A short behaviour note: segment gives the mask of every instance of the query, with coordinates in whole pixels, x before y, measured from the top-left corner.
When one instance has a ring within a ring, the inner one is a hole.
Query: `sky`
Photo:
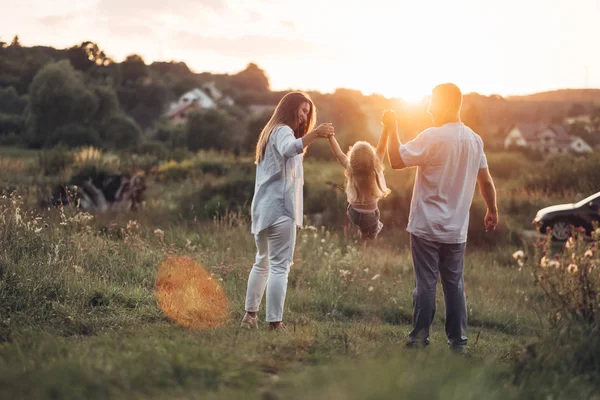
[[[194,72],[236,73],[254,61],[267,72],[273,90],[298,89],[331,92],[339,87],[357,89],[366,94],[377,93],[413,101],[427,95],[435,84],[454,81],[464,91],[484,94],[517,95],[564,88],[600,87],[600,0],[507,0],[491,2],[479,0],[378,0],[360,1],[344,0],[106,0],[0,0],[0,40],[9,41],[18,33],[23,46],[46,45],[62,48],[90,40],[98,44],[111,58],[121,62],[128,54],[138,53],[147,61],[184,61]]]

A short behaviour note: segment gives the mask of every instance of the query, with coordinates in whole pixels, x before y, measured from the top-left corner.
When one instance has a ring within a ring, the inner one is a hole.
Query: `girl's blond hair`
[[[365,141],[359,141],[352,146],[348,153],[348,167],[345,172],[346,178],[346,191],[348,199],[351,203],[364,203],[372,201],[375,198],[380,199],[386,197],[390,192],[383,177],[383,164],[377,155],[374,147]]]
[[[316,109],[313,102],[307,94],[300,92],[289,92],[280,101],[270,119],[262,130],[259,137],[256,149],[255,164],[259,164],[262,160],[271,134],[276,127],[287,125],[293,129],[296,138],[301,138],[314,128],[316,121]],[[310,108],[307,121],[303,125],[298,125],[298,110],[303,103],[308,103]]]

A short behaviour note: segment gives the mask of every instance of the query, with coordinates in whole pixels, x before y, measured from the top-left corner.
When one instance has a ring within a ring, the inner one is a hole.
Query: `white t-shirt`
[[[469,222],[469,210],[471,206],[479,170],[488,168],[487,160],[484,152],[482,139],[463,123],[450,123],[439,127],[429,128],[422,132],[413,140],[400,147],[400,156],[407,167],[417,166],[417,172],[415,181],[407,230],[416,236],[431,241],[454,244],[466,242]]]

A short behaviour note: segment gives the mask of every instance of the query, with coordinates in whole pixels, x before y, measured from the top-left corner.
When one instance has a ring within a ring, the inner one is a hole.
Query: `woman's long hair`
[[[360,141],[355,143],[347,154],[349,161],[349,166],[346,171],[346,191],[348,199],[351,203],[363,203],[372,201],[375,198],[380,199],[386,197],[390,192],[386,185],[383,175],[383,164],[377,156],[375,148],[365,141]]]
[[[285,125],[289,126],[294,130],[295,138],[301,138],[314,128],[316,121],[316,109],[313,102],[307,94],[300,92],[289,92],[280,101],[275,110],[272,116],[261,132],[257,144],[256,151],[255,164],[259,164],[262,160],[272,131],[277,127]],[[304,124],[299,124],[298,111],[300,107],[303,103],[308,103],[310,108],[307,120]]]

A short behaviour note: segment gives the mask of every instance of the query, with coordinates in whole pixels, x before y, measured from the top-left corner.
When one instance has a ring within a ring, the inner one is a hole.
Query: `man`
[[[489,172],[481,138],[459,120],[463,94],[455,84],[442,84],[433,89],[428,111],[435,126],[422,132],[413,140],[404,145],[399,141],[394,111],[385,110],[382,123],[389,129],[388,154],[392,169],[402,169],[406,167],[417,167],[407,231],[411,234],[411,247],[415,276],[413,329],[409,335],[407,347],[429,345],[429,330],[435,314],[437,275],[442,279],[446,310],[445,329],[450,349],[461,352],[466,346],[467,309],[464,291],[463,269],[470,210],[476,182],[488,209],[484,221],[486,231],[494,230],[498,222],[495,185]]]

